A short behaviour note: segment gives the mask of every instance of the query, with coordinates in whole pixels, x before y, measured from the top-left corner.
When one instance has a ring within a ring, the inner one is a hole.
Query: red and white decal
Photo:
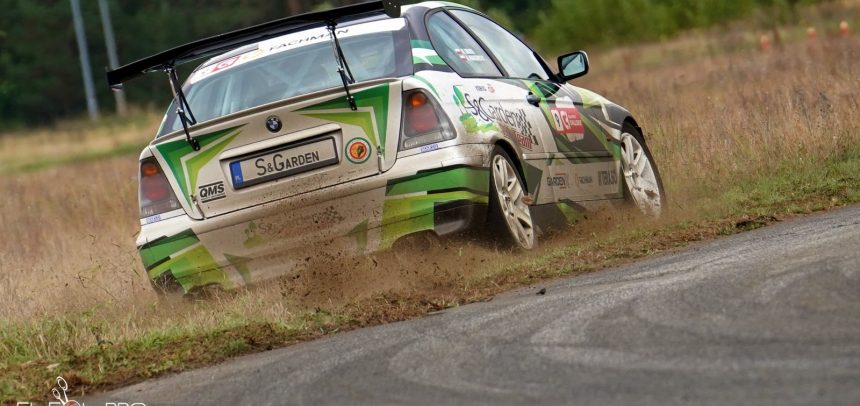
[[[584,139],[585,129],[579,112],[576,108],[570,107],[554,107],[550,109],[553,120],[553,124],[556,130],[560,133],[566,135],[571,142],[579,141]]]
[[[228,68],[232,66],[239,60],[241,55],[236,55],[238,56],[235,56],[220,62],[212,69],[211,73],[214,73]]]

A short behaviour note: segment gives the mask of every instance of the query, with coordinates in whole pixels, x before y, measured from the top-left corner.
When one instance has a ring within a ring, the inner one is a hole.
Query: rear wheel
[[[491,160],[491,180],[489,220],[496,230],[496,237],[509,244],[524,249],[529,250],[535,247],[536,243],[534,224],[529,207],[525,202],[527,191],[518,171],[505,151],[498,146],[493,149]]]
[[[625,197],[638,208],[641,212],[650,217],[659,218],[664,211],[665,201],[665,193],[660,175],[652,156],[640,132],[631,124],[625,122],[621,139],[621,163],[625,185]]]

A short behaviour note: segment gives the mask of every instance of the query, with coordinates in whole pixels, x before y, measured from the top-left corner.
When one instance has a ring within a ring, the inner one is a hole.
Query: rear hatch
[[[396,158],[401,110],[402,81],[391,79],[367,82],[351,87],[358,109],[354,112],[347,102],[344,91],[340,88],[262,106],[213,121],[191,132],[202,148],[194,152],[181,132],[158,140],[149,147],[169,177],[171,184],[181,203],[192,218],[208,218],[379,174],[392,166]]]
[[[183,87],[193,118],[201,124],[191,125],[191,134],[202,147],[195,152],[187,141],[177,114],[170,108],[157,138],[150,148],[169,178],[177,196],[189,215],[195,218],[212,217],[374,175],[390,168],[396,158],[401,109],[401,78],[412,73],[411,49],[405,19],[376,17],[337,27],[336,31],[348,72],[356,82],[348,86],[356,105],[350,106],[333,47],[332,34],[324,27],[304,30],[243,47],[212,59],[195,70]]]

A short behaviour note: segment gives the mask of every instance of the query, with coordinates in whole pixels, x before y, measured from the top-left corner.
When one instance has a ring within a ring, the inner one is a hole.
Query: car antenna
[[[169,82],[174,95],[174,102],[176,106],[176,112],[182,124],[183,129],[186,136],[186,140],[195,152],[201,149],[198,140],[192,137],[188,127],[197,124],[197,120],[194,116],[183,90],[179,82],[178,76],[174,65],[168,64],[162,68],[168,76]]]
[[[342,50],[336,33],[337,23],[333,20],[329,20],[327,26],[332,39],[332,46],[335,58],[338,64],[338,72],[342,80],[343,86],[346,93],[347,102],[349,103],[351,110],[356,111],[357,107],[355,99],[350,90],[349,85],[356,82],[352,74]]]

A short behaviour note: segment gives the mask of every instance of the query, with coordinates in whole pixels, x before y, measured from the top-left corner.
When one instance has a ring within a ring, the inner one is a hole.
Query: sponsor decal
[[[476,62],[484,62],[487,60],[485,56],[479,55],[472,49],[466,48],[468,49],[454,49],[455,53],[462,61],[467,62],[473,61]]]
[[[549,187],[556,187],[560,189],[568,189],[570,185],[569,180],[569,174],[557,174],[559,175],[551,176],[546,178],[546,185]]]
[[[195,137],[202,147],[202,151],[194,151],[184,138],[156,145],[155,147],[165,160],[178,183],[183,197],[189,206],[193,205],[190,199],[197,187],[197,182],[200,171],[224,150],[241,132],[242,125]]]
[[[550,111],[552,118],[552,124],[557,132],[564,135],[572,142],[583,140],[586,132],[579,111],[574,107],[551,107]]]
[[[514,141],[518,144],[523,148],[530,151],[534,149],[534,145],[538,143],[532,138],[524,135],[518,132],[512,128],[503,124],[501,127],[502,133],[505,137],[510,139]]]
[[[246,238],[243,244],[245,247],[251,249],[262,245],[266,243],[266,238],[260,234],[266,232],[259,229],[255,221],[251,221],[245,229],[244,232]]]
[[[485,122],[494,122],[501,126],[502,131],[505,136],[515,141],[522,147],[528,150],[532,150],[535,145],[539,145],[532,123],[528,120],[527,115],[524,109],[512,110],[504,107],[501,103],[495,102],[489,102],[483,98],[473,98],[467,93],[463,95],[463,107],[466,112],[476,117]]]
[[[420,149],[421,153],[429,152],[434,151],[439,149],[439,145],[437,144],[429,144],[431,145],[426,145],[421,147]]]
[[[461,113],[459,118],[468,134],[485,133],[497,133],[501,132],[500,128],[494,123],[487,120],[483,120],[479,123],[478,118],[467,110],[465,106],[466,102],[466,98],[458,85],[453,87],[454,95],[454,101]]]
[[[355,164],[360,164],[366,162],[370,156],[370,144],[365,140],[361,138],[355,138],[348,142],[346,148],[346,154],[349,161]]]
[[[201,80],[220,72],[225,71],[248,62],[258,59],[266,54],[263,50],[258,49],[246,53],[229,58],[216,64],[210,65],[199,70],[193,73],[189,79],[189,83],[193,84]]]
[[[232,66],[240,59],[241,55],[236,56],[232,57],[218,63],[213,67],[211,73],[215,73],[229,68]]]
[[[319,151],[314,151],[287,157],[281,154],[276,154],[270,157],[257,159],[254,163],[255,168],[257,168],[257,176],[263,176],[284,171],[290,169],[298,168],[315,163],[320,162],[321,160]]]
[[[235,61],[226,60],[220,63],[204,67],[194,72],[189,79],[189,83],[193,84],[214,74],[231,69],[249,62],[268,56],[314,44],[329,42],[331,38],[327,28],[316,28],[274,38],[260,42],[257,49],[235,57]],[[405,18],[376,21],[338,29],[337,34],[340,39],[369,34],[396,31],[405,28]],[[229,61],[229,64],[221,65]]]
[[[158,215],[151,216],[144,219],[144,224],[150,224],[162,221],[162,217],[159,213]]]
[[[612,186],[618,184],[618,175],[616,171],[598,171],[598,182],[599,186]]]
[[[579,184],[586,185],[593,184],[593,177],[589,175],[586,175],[578,177],[578,180]]]
[[[213,184],[203,185],[198,187],[198,196],[201,203],[205,203],[225,198],[226,197],[225,190],[224,182],[211,183]]]
[[[311,31],[311,33],[307,33],[302,36],[286,36],[278,42],[267,44],[266,52],[274,52],[286,48],[293,48],[298,46],[322,42],[331,40],[331,36],[330,32],[315,32]],[[336,30],[339,38],[347,36],[350,32],[349,28],[341,28]]]
[[[285,146],[280,149],[232,162],[229,165],[231,179],[235,188],[242,188],[269,181],[340,163],[334,138],[330,137],[315,141],[306,141],[297,146]]]
[[[476,91],[480,92],[489,93],[495,93],[495,89],[492,84],[487,83],[489,84],[485,85],[476,85],[474,86]]]

